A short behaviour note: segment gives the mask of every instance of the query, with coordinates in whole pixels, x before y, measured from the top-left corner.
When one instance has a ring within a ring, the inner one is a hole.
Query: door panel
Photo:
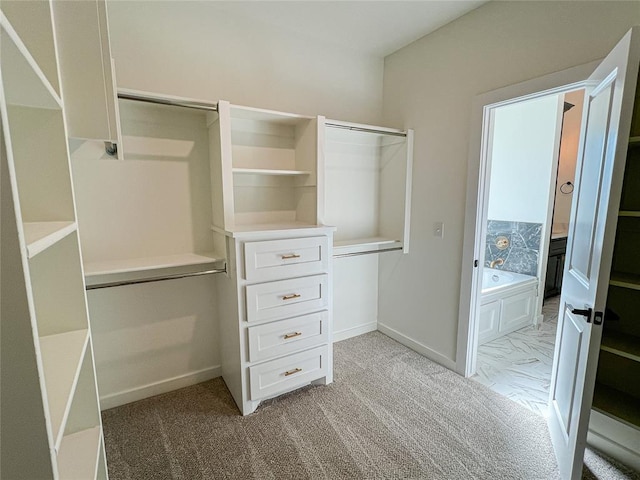
[[[577,196],[575,233],[572,239],[573,253],[571,257],[569,272],[577,277],[587,286],[590,280],[590,271],[595,240],[594,236],[598,212],[597,208],[600,194],[603,169],[605,165],[606,141],[605,133],[608,129],[611,107],[614,77],[609,79],[608,84],[602,85],[591,94],[586,96],[587,122],[585,126],[584,141],[584,161],[576,184],[585,188],[578,188]]]
[[[615,233],[631,116],[640,56],[639,30],[635,27],[622,39],[588,79],[582,125],[581,140],[576,167],[576,181],[570,222],[555,353],[550,390],[548,425],[562,479],[580,480],[603,326],[592,324],[594,310],[604,313]]]

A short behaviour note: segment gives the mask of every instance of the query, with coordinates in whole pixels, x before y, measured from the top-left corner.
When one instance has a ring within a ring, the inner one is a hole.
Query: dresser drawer
[[[328,267],[328,236],[253,242],[244,243],[245,279],[252,281],[259,281],[310,275],[327,272]]]
[[[292,317],[325,309],[328,305],[328,274],[312,276],[246,286],[246,296],[247,318],[248,322]]]
[[[257,400],[293,389],[325,376],[327,375],[328,347],[327,345],[250,367],[249,366],[250,388],[251,400]]]
[[[328,330],[327,326],[328,312],[323,311],[302,316],[252,327],[248,328],[249,346],[249,362],[255,362],[287,354],[307,348],[317,346],[328,342]]]

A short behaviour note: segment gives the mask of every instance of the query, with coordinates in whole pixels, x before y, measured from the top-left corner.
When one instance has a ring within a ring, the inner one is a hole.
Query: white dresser
[[[253,413],[261,401],[312,383],[329,384],[333,380],[332,353],[332,276],[331,265],[333,228],[319,226],[279,230],[226,232],[228,249],[228,275],[217,282],[218,296],[226,300],[220,303],[220,340],[223,377],[242,415]]]

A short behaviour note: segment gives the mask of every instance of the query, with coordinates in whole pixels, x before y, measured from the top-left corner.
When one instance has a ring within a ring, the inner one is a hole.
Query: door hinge
[[[474,267],[476,267],[477,268],[479,264],[479,260],[477,259],[475,259],[474,262]]]

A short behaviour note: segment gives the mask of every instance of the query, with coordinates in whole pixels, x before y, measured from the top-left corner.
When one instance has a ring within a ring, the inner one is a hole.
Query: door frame
[[[598,60],[558,72],[475,96],[472,108],[465,213],[465,217],[458,324],[456,367],[456,372],[468,378],[476,372],[477,335],[478,325],[477,299],[480,286],[480,269],[475,266],[476,260],[480,265],[484,260],[484,239],[482,235],[486,228],[478,219],[483,217],[482,213],[488,199],[488,190],[486,186],[491,141],[490,118],[495,108],[509,105],[550,95],[565,93],[585,87],[587,78],[601,62]]]

